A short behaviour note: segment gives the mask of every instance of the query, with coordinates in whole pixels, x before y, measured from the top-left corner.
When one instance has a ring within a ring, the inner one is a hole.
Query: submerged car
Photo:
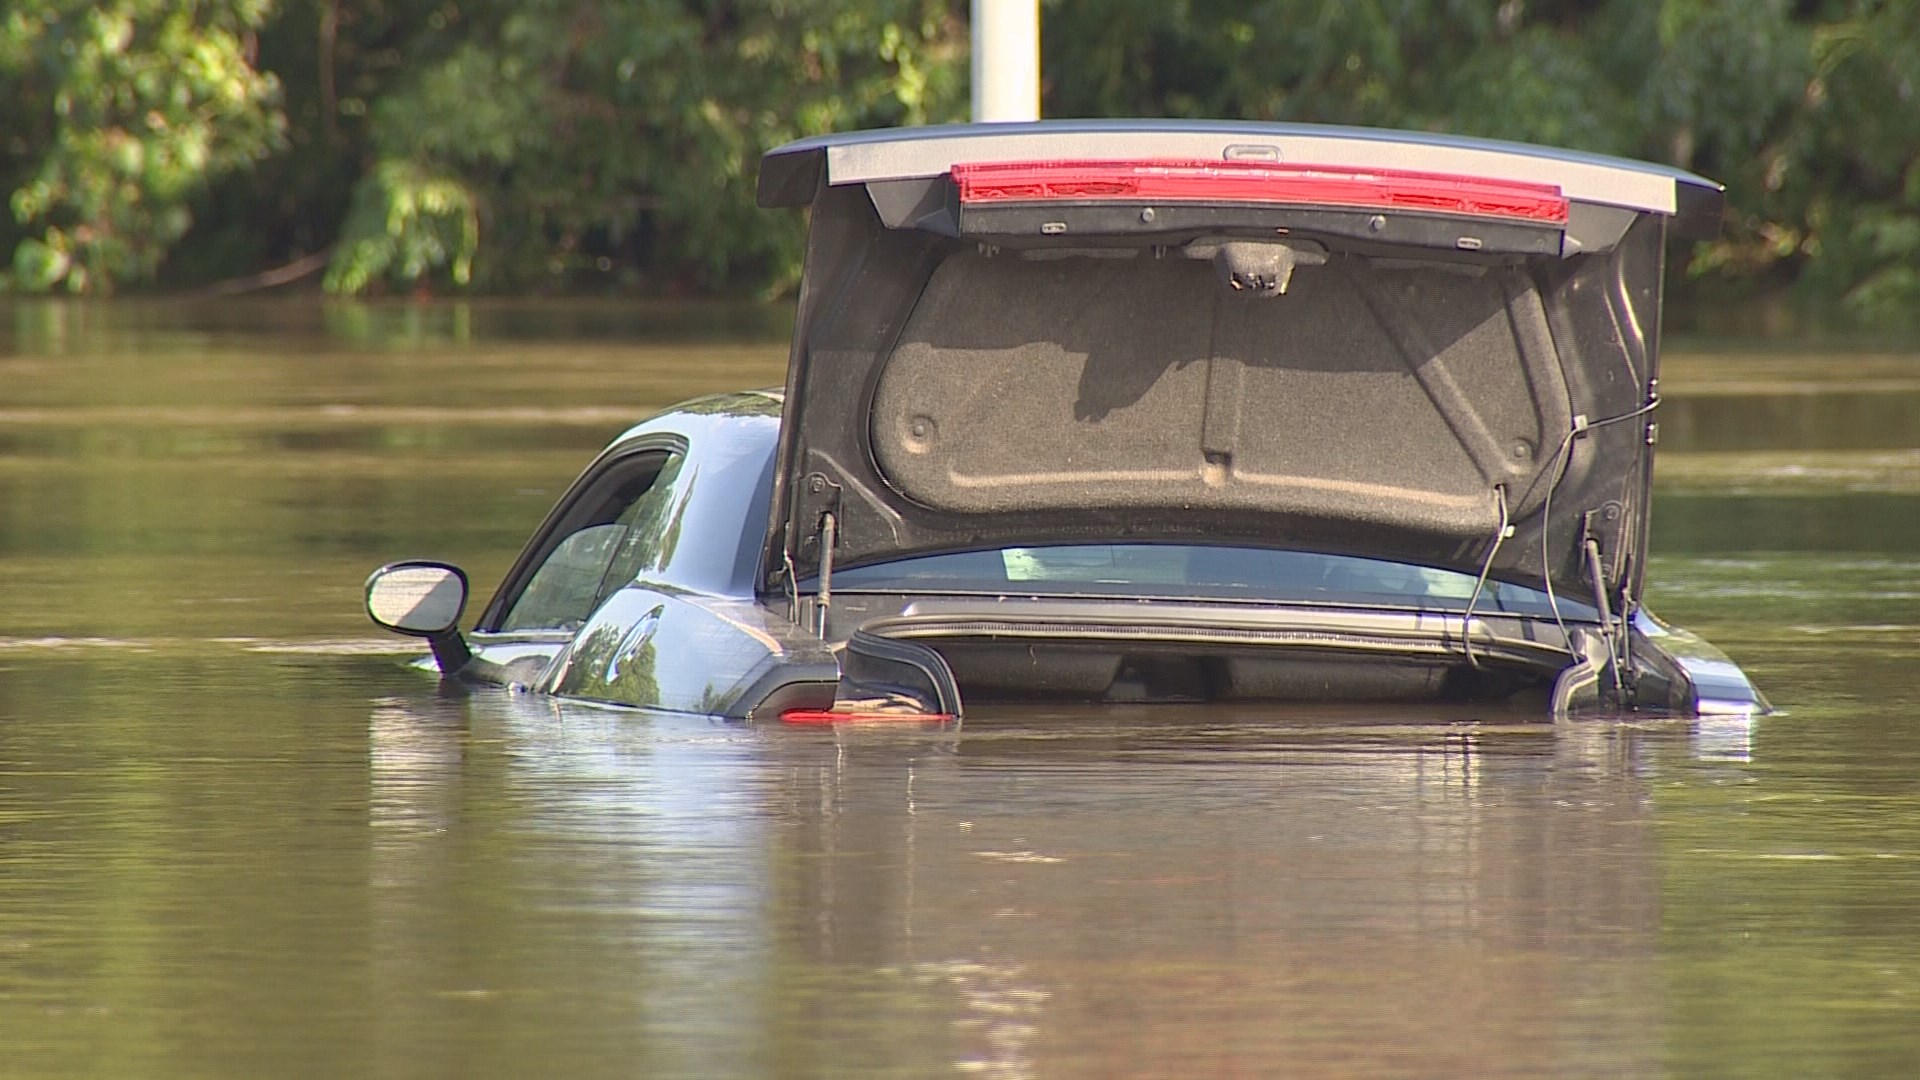
[[[761,205],[811,210],[786,387],[696,400],[641,423],[615,440],[581,475],[536,533],[468,635],[457,629],[468,583],[457,567],[416,561],[383,566],[367,583],[368,610],[379,625],[428,638],[444,676],[579,698],[738,717],[832,717],[875,708],[949,717],[980,701],[1472,701],[1536,707],[1543,718],[1584,711],[1764,712],[1767,703],[1738,667],[1695,636],[1663,625],[1642,607],[1656,420],[1662,275],[1668,238],[1711,235],[1722,213],[1720,185],[1668,167],[1534,146],[1403,132],[1296,125],[1151,121],[972,125],[864,132],[801,140],[767,153],[758,179]]]

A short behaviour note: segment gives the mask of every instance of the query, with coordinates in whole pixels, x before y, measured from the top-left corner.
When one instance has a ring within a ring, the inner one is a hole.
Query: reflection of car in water
[[[535,536],[466,639],[456,629],[466,578],[439,563],[395,563],[369,581],[369,609],[383,625],[429,637],[444,674],[590,699],[745,717],[884,707],[956,715],[964,701],[1462,700],[1528,702],[1541,716],[1590,707],[1695,713],[1764,711],[1766,703],[1737,667],[1695,637],[1663,626],[1643,609],[1664,241],[1716,227],[1719,185],[1664,167],[1527,146],[1402,133],[1283,125],[1126,122],[906,129],[803,140],[767,154],[759,183],[763,205],[811,207],[808,247],[786,388],[692,401],[631,429],[590,465]]]
[[[1268,1073],[1281,1060],[1288,1075],[1636,1075],[1656,1072],[1673,1002],[1662,929],[1664,856],[1655,794],[1687,769],[1728,768],[1694,761],[1685,726],[1521,725],[1466,734],[1429,723],[1448,710],[1417,707],[1418,722],[1388,727],[1367,707],[1156,707],[984,710],[960,729],[785,730],[491,692],[455,701],[423,694],[380,701],[371,714],[371,872],[376,876],[374,978],[398,1008],[433,1017],[449,971],[536,1008],[586,1009],[596,1029],[632,1033],[631,1072],[649,1075],[936,1073],[961,1060],[990,1063],[986,1075],[1208,1075]]]

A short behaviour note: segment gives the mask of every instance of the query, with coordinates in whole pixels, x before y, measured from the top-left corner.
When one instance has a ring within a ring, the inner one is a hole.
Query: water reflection
[[[373,710],[370,724],[374,931],[383,961],[377,976],[385,1067],[399,1073],[418,1060],[420,1036],[437,1037],[440,1051],[483,1072],[500,1069],[503,1058],[546,1069],[571,1059],[580,1070],[604,1066],[611,1048],[646,1062],[648,1075],[740,1075],[754,1071],[757,979],[769,966],[760,915],[769,899],[764,869],[753,856],[762,826],[734,786],[750,775],[730,766],[739,733],[718,728],[658,739],[620,714],[504,695],[477,699],[385,700]],[[475,1011],[513,1017],[509,1024],[474,1035]],[[575,1038],[585,1024],[606,1036],[585,1047]]]
[[[980,1076],[1261,1073],[1283,1059],[1302,1073],[1651,1073],[1657,1061],[1659,884],[1649,809],[1647,744],[1686,745],[1687,734],[1599,725],[1561,729],[1289,724],[1270,715],[1208,716],[1140,710],[1000,716],[953,731],[801,731],[605,709],[501,694],[459,702],[389,699],[372,712],[376,914],[383,987],[429,1013],[503,996],[537,1012],[559,995],[633,1042],[648,1075],[962,1070]],[[457,941],[421,930],[475,882],[474,859],[485,859],[485,886],[515,918]],[[464,966],[470,985],[419,986]]]

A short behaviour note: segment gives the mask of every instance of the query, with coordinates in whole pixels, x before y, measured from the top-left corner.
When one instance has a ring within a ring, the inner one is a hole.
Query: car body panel
[[[643,703],[671,710],[748,717],[761,702],[747,699],[759,684],[763,697],[780,683],[765,682],[784,672],[789,683],[818,683],[829,705],[839,672],[830,648],[813,635],[799,630],[790,620],[754,602],[632,584],[608,599],[534,688],[559,695],[618,703]]]
[[[1672,664],[1677,670],[1677,696],[1672,708],[1687,715],[1753,715],[1771,712],[1771,705],[1745,672],[1726,654],[1695,633],[1666,624],[1644,608],[1636,612],[1633,624],[1639,654]]]
[[[759,538],[764,534],[781,399],[776,390],[698,398],[628,429],[591,462],[554,507],[480,617],[472,642],[476,656],[497,667],[496,676],[535,691],[588,699],[744,717],[763,701],[774,698],[830,703],[838,671],[830,648],[755,595]],[[639,454],[664,450],[681,457],[646,557],[635,562],[633,576],[592,608],[580,626],[562,631],[503,630],[503,621],[545,556],[553,552],[570,512],[603,475]]]

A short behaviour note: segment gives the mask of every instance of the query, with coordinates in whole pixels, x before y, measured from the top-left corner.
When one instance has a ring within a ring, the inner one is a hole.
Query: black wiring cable
[[[1553,492],[1571,461],[1571,449],[1574,439],[1588,431],[1633,419],[1649,414],[1659,406],[1661,399],[1657,391],[1642,405],[1628,412],[1590,422],[1583,416],[1576,416],[1554,455],[1555,464],[1549,471],[1551,476],[1543,502],[1542,515],[1543,529],[1551,527],[1551,502]],[[1561,613],[1551,579],[1550,546],[1543,534],[1541,546],[1542,556],[1542,576],[1548,601],[1556,623],[1571,653],[1572,640]],[[1603,627],[1603,631],[1611,637],[1611,628]]]

